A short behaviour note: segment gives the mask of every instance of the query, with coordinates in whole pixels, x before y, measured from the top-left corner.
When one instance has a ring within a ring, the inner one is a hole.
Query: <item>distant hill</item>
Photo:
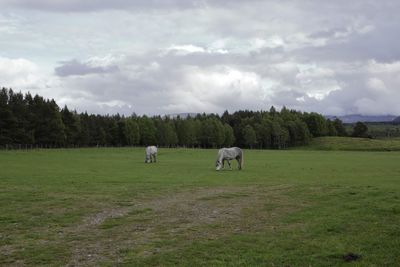
[[[338,116],[329,116],[331,115],[325,116],[328,119],[334,120],[335,118],[339,118],[344,123],[354,123],[359,121],[364,122],[391,122],[397,119],[400,121],[400,117],[399,117],[392,115],[371,116],[357,114],[350,114],[352,115]]]

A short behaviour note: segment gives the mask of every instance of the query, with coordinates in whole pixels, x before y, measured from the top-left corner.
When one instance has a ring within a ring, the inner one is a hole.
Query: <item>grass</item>
[[[158,164],[144,164],[144,150],[140,148],[79,149],[22,151],[0,151],[0,265],[54,266],[65,265],[104,266],[174,266],[179,265],[232,266],[396,266],[400,261],[400,191],[400,152],[320,151],[293,150],[287,151],[246,150],[244,170],[216,172],[213,167],[217,150],[160,149]],[[352,262],[346,262],[343,257],[350,253],[358,254],[360,258]]]
[[[314,138],[309,145],[299,148],[305,150],[332,150],[355,151],[400,151],[400,139],[397,138],[383,139],[353,138],[349,137],[320,137],[318,138]]]

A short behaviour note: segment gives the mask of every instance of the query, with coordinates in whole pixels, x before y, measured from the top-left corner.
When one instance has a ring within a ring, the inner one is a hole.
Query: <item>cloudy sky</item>
[[[241,109],[259,110],[285,106],[293,109],[339,115],[359,113],[369,115],[400,114],[400,0],[339,0],[331,1],[309,0],[115,0],[0,0],[0,86],[55,99],[59,105],[91,113],[156,114],[167,114],[185,112],[231,112]]]

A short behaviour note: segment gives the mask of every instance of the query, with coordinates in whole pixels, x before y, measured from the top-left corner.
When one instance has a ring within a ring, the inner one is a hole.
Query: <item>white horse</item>
[[[154,162],[155,164],[157,157],[157,147],[155,146],[148,146],[145,151],[146,153],[145,163],[150,163]]]
[[[216,170],[218,171],[222,169],[220,168],[224,168],[224,162],[227,161],[230,168],[231,169],[232,169],[231,165],[230,160],[235,159],[237,160],[238,164],[238,169],[241,170],[243,165],[244,160],[243,159],[243,152],[240,148],[236,147],[231,147],[233,148],[223,148],[218,151],[218,154],[216,162]]]

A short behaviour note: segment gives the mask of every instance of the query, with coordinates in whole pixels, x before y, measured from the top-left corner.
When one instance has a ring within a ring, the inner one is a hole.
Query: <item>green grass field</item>
[[[354,151],[400,151],[400,138],[376,139],[362,138],[340,137],[320,137],[318,138],[314,138],[309,145],[299,148],[302,150],[331,150]]]
[[[0,265],[95,266],[240,266],[398,266],[400,259],[400,152],[307,151],[303,150],[278,151],[264,150],[245,150],[244,170],[214,171],[215,150],[159,149],[159,162],[155,164],[144,164],[144,148],[84,149],[21,151],[0,151]],[[349,263],[343,258],[351,252],[361,257]]]

